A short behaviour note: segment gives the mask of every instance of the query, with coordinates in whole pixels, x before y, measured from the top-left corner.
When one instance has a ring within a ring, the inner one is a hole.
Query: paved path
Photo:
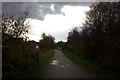
[[[55,52],[53,56],[48,65],[48,67],[46,71],[46,78],[96,78],[96,77],[87,71],[79,65],[75,63],[72,61],[62,53],[63,52],[57,49],[55,49]]]

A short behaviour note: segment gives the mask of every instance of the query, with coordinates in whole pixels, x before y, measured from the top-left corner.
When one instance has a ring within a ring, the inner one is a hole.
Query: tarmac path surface
[[[55,51],[53,52],[55,52],[50,61],[49,60],[48,69],[47,67],[45,74],[47,79],[48,78],[95,78],[97,77],[82,67],[78,64],[77,64],[69,59],[69,58],[62,53],[63,52],[57,49],[55,49]]]

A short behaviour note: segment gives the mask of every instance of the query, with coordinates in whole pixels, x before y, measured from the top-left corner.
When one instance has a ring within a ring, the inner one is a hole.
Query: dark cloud
[[[24,11],[28,9],[29,11],[29,16],[27,17],[40,20],[44,20],[45,15],[48,14],[59,14],[63,15],[65,14],[61,12],[61,10],[65,5],[74,6],[88,6],[92,3],[90,2],[3,2],[2,5],[2,10],[4,13],[15,14],[19,12],[20,12]],[[54,11],[50,8],[51,4],[53,4],[55,9]]]

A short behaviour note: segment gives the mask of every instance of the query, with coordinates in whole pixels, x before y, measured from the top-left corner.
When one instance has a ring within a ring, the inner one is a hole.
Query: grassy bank
[[[34,71],[31,75],[30,73],[30,78],[34,79],[38,79],[42,77],[44,77],[44,75],[43,75],[47,67],[48,63],[54,52],[53,48],[52,50],[51,50],[44,52],[40,52],[39,55],[39,64],[35,63],[37,64],[33,66],[35,66]]]
[[[4,74],[4,79],[13,79],[17,80],[22,79],[38,79],[42,76],[44,76],[42,74],[45,70],[50,59],[54,52],[53,48],[52,50],[50,50],[43,52],[39,52],[40,56],[39,54],[39,64],[37,64],[37,57],[36,55],[36,60],[34,60],[34,64],[31,64],[28,68],[30,69],[26,71],[20,70],[11,70],[11,74],[9,73]],[[24,66],[25,65],[22,65],[18,67]]]
[[[52,56],[54,52],[54,50],[50,50],[46,52],[39,56],[39,69],[42,70],[46,69],[47,66],[49,61]]]
[[[101,70],[101,65],[99,64],[97,64],[93,62],[91,62],[87,60],[83,59],[79,56],[78,56],[73,53],[69,52],[65,50],[63,50],[63,53],[70,58],[70,59],[79,64],[89,71],[90,71],[94,74],[99,78],[101,79],[112,80],[115,78],[113,74],[111,73],[109,73],[105,71]]]

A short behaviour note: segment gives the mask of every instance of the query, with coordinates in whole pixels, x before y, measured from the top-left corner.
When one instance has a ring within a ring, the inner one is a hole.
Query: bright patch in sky
[[[64,6],[61,10],[64,14],[65,12],[65,17],[64,15],[56,14],[57,15],[53,14],[47,14],[42,22],[42,20],[30,19],[26,19],[29,20],[30,20],[30,24],[32,28],[31,29],[29,35],[28,33],[28,38],[29,36],[31,41],[32,40],[39,41],[41,39],[41,35],[44,31],[46,34],[50,34],[55,37],[56,41],[62,40],[65,41],[67,40],[68,33],[73,27],[78,26],[82,26],[82,22],[83,24],[85,20],[85,12],[89,10],[91,8],[87,7],[79,6],[74,7],[76,6],[72,7],[74,6]],[[53,11],[55,10],[54,7],[53,3],[50,7]]]
[[[65,16],[68,22],[68,24],[71,23],[71,25],[76,25],[74,26],[79,25],[83,26],[82,25],[81,22],[82,24],[85,20],[84,21],[85,17],[85,11],[88,11],[89,9],[89,7],[77,6],[78,7],[66,6],[62,8],[62,12],[66,13],[65,14]]]
[[[55,11],[53,3],[50,7],[52,10],[53,11]]]

